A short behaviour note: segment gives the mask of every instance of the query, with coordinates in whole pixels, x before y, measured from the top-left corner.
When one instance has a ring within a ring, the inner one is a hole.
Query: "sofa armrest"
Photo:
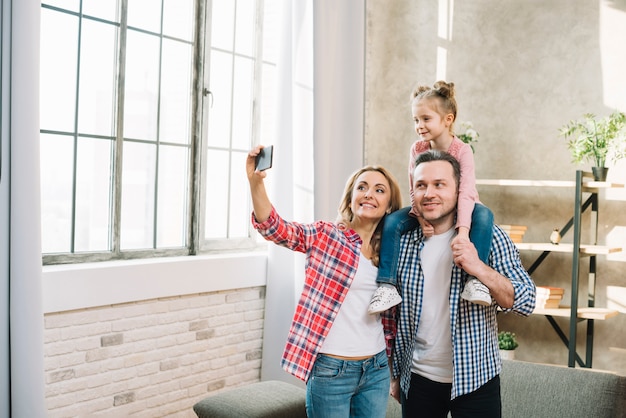
[[[590,417],[606,418],[613,417],[624,418],[625,394],[625,377],[609,372],[552,365],[532,363],[512,360],[503,360],[503,369],[500,376],[501,384],[503,417]]]
[[[281,381],[264,381],[227,390],[208,397],[196,403],[193,408],[198,418],[230,418],[235,417],[258,418],[306,418],[305,402],[306,390]]]

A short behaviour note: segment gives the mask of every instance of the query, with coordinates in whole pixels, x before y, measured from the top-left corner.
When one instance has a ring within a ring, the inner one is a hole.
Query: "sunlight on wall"
[[[623,74],[626,66],[626,56],[624,52],[623,40],[626,36],[626,12],[611,5],[612,1],[608,0],[602,0],[600,6],[600,32],[599,37],[602,69],[604,102],[608,108],[626,112],[626,79]],[[607,181],[626,184],[626,160],[622,160],[615,164],[609,161],[610,167]],[[616,188],[606,190],[606,200],[626,201],[626,188]]]
[[[611,164],[608,172],[607,181],[614,183],[618,183],[623,185],[626,184],[626,159],[623,159],[615,164]],[[605,196],[606,200],[626,201],[626,186],[621,188],[617,188],[607,189]]]
[[[626,313],[626,287],[612,286],[607,286],[607,308],[617,310],[622,313]]]
[[[610,108],[622,111],[626,111],[626,97],[623,93],[626,89],[626,79],[624,76],[624,69],[626,65],[626,57],[624,50],[623,40],[626,36],[626,12],[617,8],[612,6],[613,1],[607,0],[603,0],[600,6],[600,42],[603,82],[604,103]]]
[[[444,45],[447,45],[452,39],[452,26],[454,5],[452,0],[439,0],[438,5],[438,28],[437,26],[438,37],[442,40]],[[447,71],[448,51],[447,47],[437,46],[437,55],[436,80],[447,80]]]
[[[613,247],[622,247],[622,252],[610,254],[606,256],[606,259],[612,261],[626,261],[626,226],[613,226],[611,230],[607,233],[606,238],[606,245]],[[608,228],[611,227],[607,225],[604,227]]]

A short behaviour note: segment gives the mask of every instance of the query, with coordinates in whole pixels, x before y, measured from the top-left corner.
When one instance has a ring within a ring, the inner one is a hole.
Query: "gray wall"
[[[400,180],[404,190],[408,190],[406,167],[408,146],[415,140],[408,96],[417,82],[432,83],[440,78],[456,83],[459,108],[458,121],[472,121],[481,135],[475,149],[477,178],[574,180],[576,169],[590,170],[590,164],[575,166],[557,129],[588,111],[604,116],[614,109],[626,111],[626,52],[626,1],[555,0],[551,1],[477,0],[454,2],[454,10],[440,10],[441,2],[421,0],[367,1],[365,108],[365,163],[378,163],[392,169]],[[563,226],[572,215],[574,191],[570,189],[478,186],[481,200],[493,210],[498,223],[528,225],[525,242],[546,242],[553,227]],[[597,306],[619,308],[622,313],[605,321],[596,321],[594,367],[626,373],[626,295],[625,255],[598,257]],[[567,350],[544,317],[535,315],[525,319],[512,316],[500,316],[500,328],[517,332],[521,344],[516,356],[523,360],[567,365]],[[626,248],[626,191],[600,193],[600,244],[608,243]],[[533,277],[537,284],[570,287],[571,254],[551,254]],[[609,180],[626,184],[626,163],[622,161],[610,170]],[[581,304],[585,293],[587,260],[582,265]],[[521,255],[527,268],[538,254],[525,252]],[[564,242],[572,242],[571,233],[564,237]],[[567,330],[567,320],[557,320]],[[584,334],[583,326],[579,325],[578,334]]]

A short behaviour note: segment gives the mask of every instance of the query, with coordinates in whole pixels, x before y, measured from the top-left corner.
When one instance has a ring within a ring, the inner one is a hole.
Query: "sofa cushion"
[[[552,417],[575,417],[594,418],[625,417],[624,406],[624,384],[625,378],[614,373],[593,370],[509,360],[503,360],[503,369],[501,375],[501,382],[503,418]]]
[[[271,417],[284,418],[306,418],[306,393],[305,389],[291,384],[279,381],[263,381],[224,391],[210,396],[196,403],[193,408],[198,418],[267,418]],[[389,396],[386,418],[401,418],[401,405],[394,399]]]
[[[198,418],[294,418],[301,417],[306,418],[305,401],[305,390],[288,383],[279,381],[265,381],[232,389],[210,396],[196,403],[193,408]]]

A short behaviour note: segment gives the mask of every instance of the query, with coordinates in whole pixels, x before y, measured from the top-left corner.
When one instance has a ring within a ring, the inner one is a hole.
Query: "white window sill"
[[[266,285],[267,253],[263,252],[213,255],[91,263],[44,266],[42,277],[43,309],[45,313],[57,312],[166,297],[260,286]]]

